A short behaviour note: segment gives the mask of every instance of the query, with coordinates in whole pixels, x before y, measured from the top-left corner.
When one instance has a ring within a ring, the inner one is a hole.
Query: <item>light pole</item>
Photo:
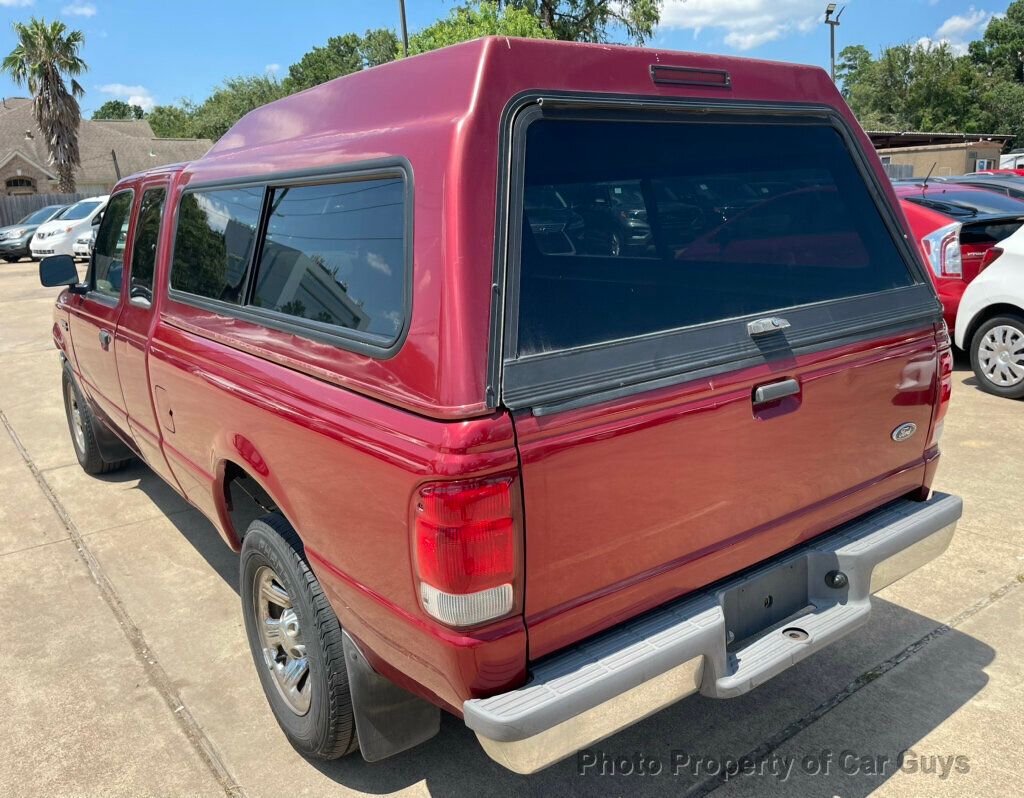
[[[831,77],[834,83],[836,78],[835,63],[835,41],[836,29],[840,24],[840,18],[845,9],[845,5],[832,19],[832,15],[836,10],[836,3],[832,2],[827,5],[825,12],[825,17],[824,21],[830,28],[830,47]]]
[[[399,0],[400,18],[402,37],[403,57],[408,57],[408,46],[409,45],[407,28],[405,4],[404,0]]]

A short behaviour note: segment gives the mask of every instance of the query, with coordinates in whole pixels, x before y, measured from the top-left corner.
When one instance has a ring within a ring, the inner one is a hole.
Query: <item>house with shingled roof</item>
[[[147,120],[82,120],[79,130],[79,144],[82,164],[75,172],[76,192],[90,195],[107,194],[122,176],[158,166],[198,159],[213,145],[209,139],[177,139],[156,137]],[[46,143],[34,119],[31,98],[5,98],[0,101],[0,196],[58,193],[58,176],[49,159]]]

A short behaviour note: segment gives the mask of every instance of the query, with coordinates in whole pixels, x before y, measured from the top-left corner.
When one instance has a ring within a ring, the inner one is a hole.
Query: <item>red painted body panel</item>
[[[490,38],[361,72],[257,109],[242,120],[201,161],[122,182],[171,181],[159,247],[153,308],[142,316],[122,298],[116,348],[125,381],[108,403],[116,423],[133,436],[148,463],[212,520],[231,546],[239,546],[225,500],[224,474],[231,463],[260,483],[299,532],[341,623],[363,643],[375,668],[457,713],[463,699],[503,691],[523,682],[529,657],[536,657],[776,553],[897,495],[928,486],[935,453],[879,446],[876,437],[911,419],[927,429],[934,402],[935,337],[930,327],[894,340],[873,341],[538,419],[487,409],[486,395],[501,114],[512,98],[528,89],[825,104],[844,116],[866,154],[872,146],[821,69],[689,53]],[[394,357],[377,359],[174,302],[165,293],[178,198],[185,186],[208,181],[300,171],[391,157],[407,158],[413,177],[413,299],[407,339]],[[411,555],[410,500],[424,481],[515,472],[521,455],[527,522],[519,508],[518,525],[527,534],[525,606],[510,617],[470,632],[451,631],[427,616],[420,605]],[[729,70],[732,87],[653,85],[651,63]],[[750,387],[782,376],[801,379],[802,394],[758,415],[750,410]],[[84,381],[101,382],[90,351],[82,351],[76,369]],[[889,203],[897,202],[877,158],[869,158]]]
[[[914,335],[797,358],[551,417],[516,416],[528,516],[526,616],[534,658],[787,549],[885,501],[921,486],[924,469],[924,435],[905,447],[888,439],[889,432],[908,420],[927,430],[935,397],[936,342],[931,326]],[[751,393],[756,385],[792,377],[801,383],[800,395],[767,415],[752,412]]]

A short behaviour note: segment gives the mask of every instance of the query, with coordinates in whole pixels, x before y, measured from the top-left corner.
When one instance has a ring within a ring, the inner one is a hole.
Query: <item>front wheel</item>
[[[1014,315],[1001,315],[988,320],[975,333],[969,346],[972,366],[981,388],[995,395],[1015,399],[1024,398],[1024,318]]]
[[[251,523],[243,540],[240,563],[242,609],[250,649],[265,694],[275,716],[290,743],[303,755],[320,759],[334,759],[353,752],[358,746],[344,653],[341,626],[305,558],[302,544],[293,528],[277,513]]]

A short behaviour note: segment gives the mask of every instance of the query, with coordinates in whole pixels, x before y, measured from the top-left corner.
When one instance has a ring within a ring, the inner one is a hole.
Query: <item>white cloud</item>
[[[0,0],[0,6],[5,7],[21,7],[31,5],[33,4],[34,0]]]
[[[281,70],[281,65],[277,63],[270,63],[265,66],[265,72],[271,74],[276,74]]]
[[[155,100],[151,93],[143,85],[129,85],[117,83],[103,85],[98,87],[101,92],[123,100],[132,105],[138,105],[147,111],[153,108],[155,104]]]
[[[979,37],[984,31],[994,14],[984,10],[977,10],[972,4],[964,14],[954,15],[946,19],[931,37],[923,37],[918,40],[918,45],[929,46],[945,43],[957,54],[966,54],[969,41]]]
[[[88,17],[96,16],[97,10],[96,6],[91,3],[72,3],[62,8],[62,13],[69,15]]]
[[[725,32],[724,41],[727,46],[743,51],[754,49],[764,44],[794,33],[808,33],[823,19],[824,4],[819,0],[666,0],[661,15],[661,27],[693,30],[695,38],[705,29]]]

